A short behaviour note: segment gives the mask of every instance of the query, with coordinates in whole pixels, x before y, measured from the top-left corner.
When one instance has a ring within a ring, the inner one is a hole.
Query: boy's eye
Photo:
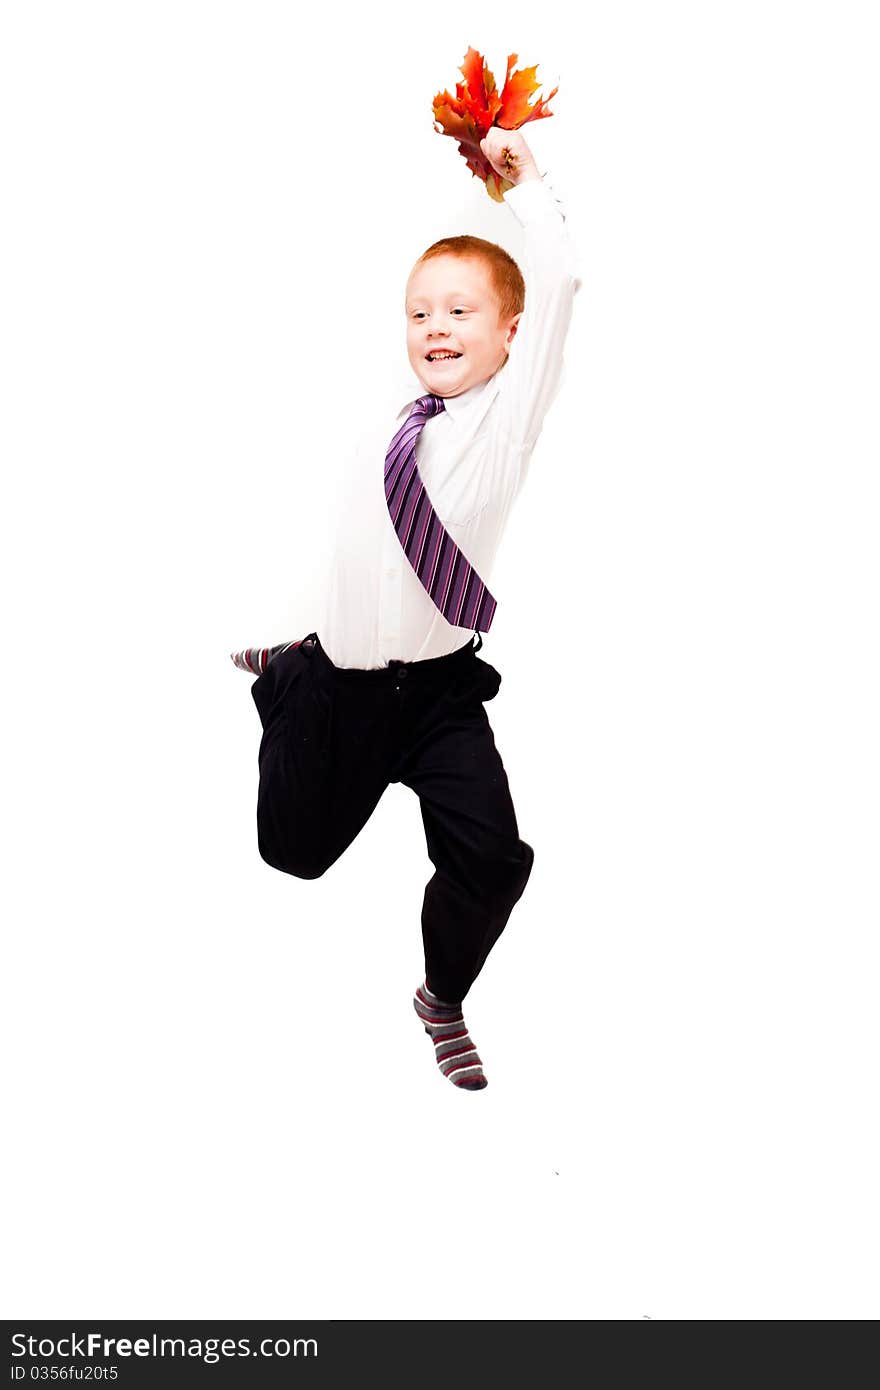
[[[451,311],[455,314],[463,314],[467,311],[463,308],[456,308]],[[424,311],[415,311],[414,318],[418,318],[424,316]]]

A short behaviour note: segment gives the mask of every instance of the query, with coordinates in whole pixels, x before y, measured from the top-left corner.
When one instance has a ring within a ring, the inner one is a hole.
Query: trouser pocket
[[[251,685],[251,694],[265,731],[278,717],[287,715],[296,686],[303,673],[305,658],[298,647],[281,653],[271,661],[264,672]]]
[[[476,701],[482,703],[494,699],[499,690],[502,678],[499,672],[488,663],[475,656],[455,682],[450,692],[450,701],[453,706],[472,704]]]
[[[499,691],[502,680],[501,674],[490,664],[476,657],[476,663],[480,673],[480,680],[478,689],[479,697],[482,702],[487,702],[495,698]]]

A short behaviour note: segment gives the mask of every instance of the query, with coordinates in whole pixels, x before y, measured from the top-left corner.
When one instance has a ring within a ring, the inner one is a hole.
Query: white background
[[[586,4],[574,34],[571,6],[507,3],[503,22],[450,7],[152,3],[4,6],[0,47],[5,646],[4,1317],[868,1319],[877,1314],[878,340],[877,44],[871,4]],[[301,882],[263,864],[256,843],[258,716],[230,650],[300,637],[313,628],[326,491],[320,448],[345,448],[346,424],[405,369],[403,289],[412,262],[440,234],[474,231],[516,250],[519,227],[432,126],[431,98],[455,84],[468,44],[482,51],[501,85],[509,51],[537,71],[555,114],[523,131],[568,213],[583,265],[561,395],[551,410],[492,577],[500,613],[481,653],[504,677],[489,711],[535,871],[465,1010],[491,1084],[464,1094],[442,1079],[410,1001],[423,969],[419,913],[430,866],[413,793],[392,786],[361,835],[321,881]]]

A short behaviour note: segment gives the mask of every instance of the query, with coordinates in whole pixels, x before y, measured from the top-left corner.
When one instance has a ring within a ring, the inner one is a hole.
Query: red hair
[[[468,234],[444,238],[434,243],[421,255],[413,268],[435,256],[448,255],[479,261],[485,268],[498,306],[499,323],[521,312],[525,302],[525,282],[519,267],[516,262],[503,247],[485,239]]]

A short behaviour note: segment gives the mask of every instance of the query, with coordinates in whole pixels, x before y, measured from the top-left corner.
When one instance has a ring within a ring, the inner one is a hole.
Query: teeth
[[[450,360],[457,359],[462,354],[446,353],[433,354],[433,353],[428,355],[428,360],[432,361],[441,360]]]

